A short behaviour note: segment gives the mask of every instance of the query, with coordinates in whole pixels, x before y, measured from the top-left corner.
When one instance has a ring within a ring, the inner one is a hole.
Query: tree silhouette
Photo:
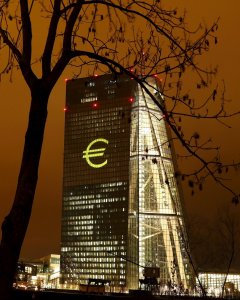
[[[236,259],[239,255],[240,246],[238,241],[240,226],[238,214],[239,214],[235,207],[229,207],[225,206],[219,213],[219,223],[217,227],[217,239],[216,243],[218,247],[219,254],[216,256],[220,258],[218,262],[218,266],[221,266],[225,274],[224,279],[222,283],[222,290],[221,297],[224,297],[226,292],[226,287],[227,279],[233,268],[235,262],[236,266]]]
[[[216,31],[218,26],[216,22],[209,28],[200,28],[191,31],[185,24],[185,16],[178,14],[177,10],[166,10],[159,0],[144,1],[96,0],[57,0],[53,1],[22,0],[13,2],[6,0],[0,2],[0,50],[7,58],[0,74],[12,76],[14,70],[20,70],[31,93],[31,103],[22,159],[15,196],[12,207],[2,225],[2,238],[0,248],[0,292],[2,299],[9,299],[10,292],[22,243],[28,226],[38,178],[38,169],[47,115],[47,108],[49,97],[54,86],[66,67],[71,67],[73,78],[89,74],[111,72],[116,75],[124,73],[138,82],[162,111],[173,135],[173,139],[185,148],[185,156],[195,157],[199,162],[198,170],[185,175],[180,173],[175,175],[179,177],[192,176],[188,184],[201,186],[206,177],[210,176],[234,194],[237,203],[238,198],[234,193],[221,179],[222,170],[227,167],[219,159],[219,150],[208,141],[202,141],[198,133],[194,132],[190,136],[186,136],[181,125],[184,118],[213,119],[221,122],[225,118],[230,117],[225,111],[224,89],[217,87],[210,88],[211,79],[216,73],[215,69],[205,69],[200,66],[198,58],[208,50],[211,44],[217,43]],[[47,27],[45,46],[42,53],[37,60],[33,59],[34,44],[32,42],[34,23],[39,16]],[[161,95],[166,100],[160,103],[156,94],[151,94],[146,78],[153,75],[164,77],[161,83]],[[191,73],[192,86],[202,91],[198,99],[193,99],[184,87],[184,81]],[[206,160],[202,154],[205,151],[216,151],[211,160]]]

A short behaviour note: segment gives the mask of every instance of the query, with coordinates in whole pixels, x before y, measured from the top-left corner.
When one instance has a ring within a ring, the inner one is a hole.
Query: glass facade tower
[[[164,116],[140,85],[130,78],[123,76],[105,75],[101,76],[67,81],[64,158],[61,255],[61,273],[64,282],[79,283],[87,283],[87,279],[101,279],[111,281],[111,285],[117,289],[121,287],[138,288],[139,279],[143,277],[143,267],[160,268],[160,283],[174,282],[188,288],[191,280],[191,272],[185,246],[186,237],[181,203],[178,189],[174,174],[174,167],[171,147]],[[157,85],[157,81],[154,77],[148,81],[148,88],[159,101],[163,101]]]

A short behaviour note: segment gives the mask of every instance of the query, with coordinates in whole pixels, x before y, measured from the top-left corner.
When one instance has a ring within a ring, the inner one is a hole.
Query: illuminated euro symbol
[[[96,143],[101,142],[107,144],[108,144],[108,140],[107,140],[103,138],[99,138],[94,140],[88,145],[86,150],[83,151],[83,159],[84,157],[89,165],[90,166],[94,168],[100,168],[106,165],[107,163],[107,159],[103,162],[99,164],[95,164],[91,162],[90,158],[96,157],[100,157],[104,155],[104,151],[107,149],[105,148],[91,149],[92,146]]]

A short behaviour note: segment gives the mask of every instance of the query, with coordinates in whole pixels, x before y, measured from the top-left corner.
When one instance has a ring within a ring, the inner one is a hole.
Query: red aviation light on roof
[[[64,80],[66,84],[68,80],[68,79],[69,78],[65,78]]]
[[[160,76],[157,74],[153,74],[152,76],[159,80],[161,83],[163,79],[158,77]]]
[[[131,97],[127,100],[131,103],[135,102],[134,101],[134,98],[132,97]]]
[[[131,69],[130,67],[129,72],[134,73],[134,69],[132,67]],[[131,77],[129,78],[132,80],[135,78]]]
[[[96,102],[95,101],[92,105],[93,110],[94,109],[98,108],[98,103]]]

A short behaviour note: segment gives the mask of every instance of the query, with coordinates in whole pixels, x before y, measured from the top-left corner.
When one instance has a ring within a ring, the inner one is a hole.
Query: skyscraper
[[[116,78],[111,74],[101,76],[67,81],[65,132],[62,222],[61,265],[61,271],[64,282],[86,283],[89,278],[110,280],[113,287],[137,288],[145,267],[160,268],[160,283],[174,282],[188,287],[191,275],[185,244],[186,239],[182,207],[175,177],[172,150],[164,116],[140,85],[123,75]],[[157,79],[153,76],[148,82],[148,89],[160,102],[164,101],[159,90]]]

